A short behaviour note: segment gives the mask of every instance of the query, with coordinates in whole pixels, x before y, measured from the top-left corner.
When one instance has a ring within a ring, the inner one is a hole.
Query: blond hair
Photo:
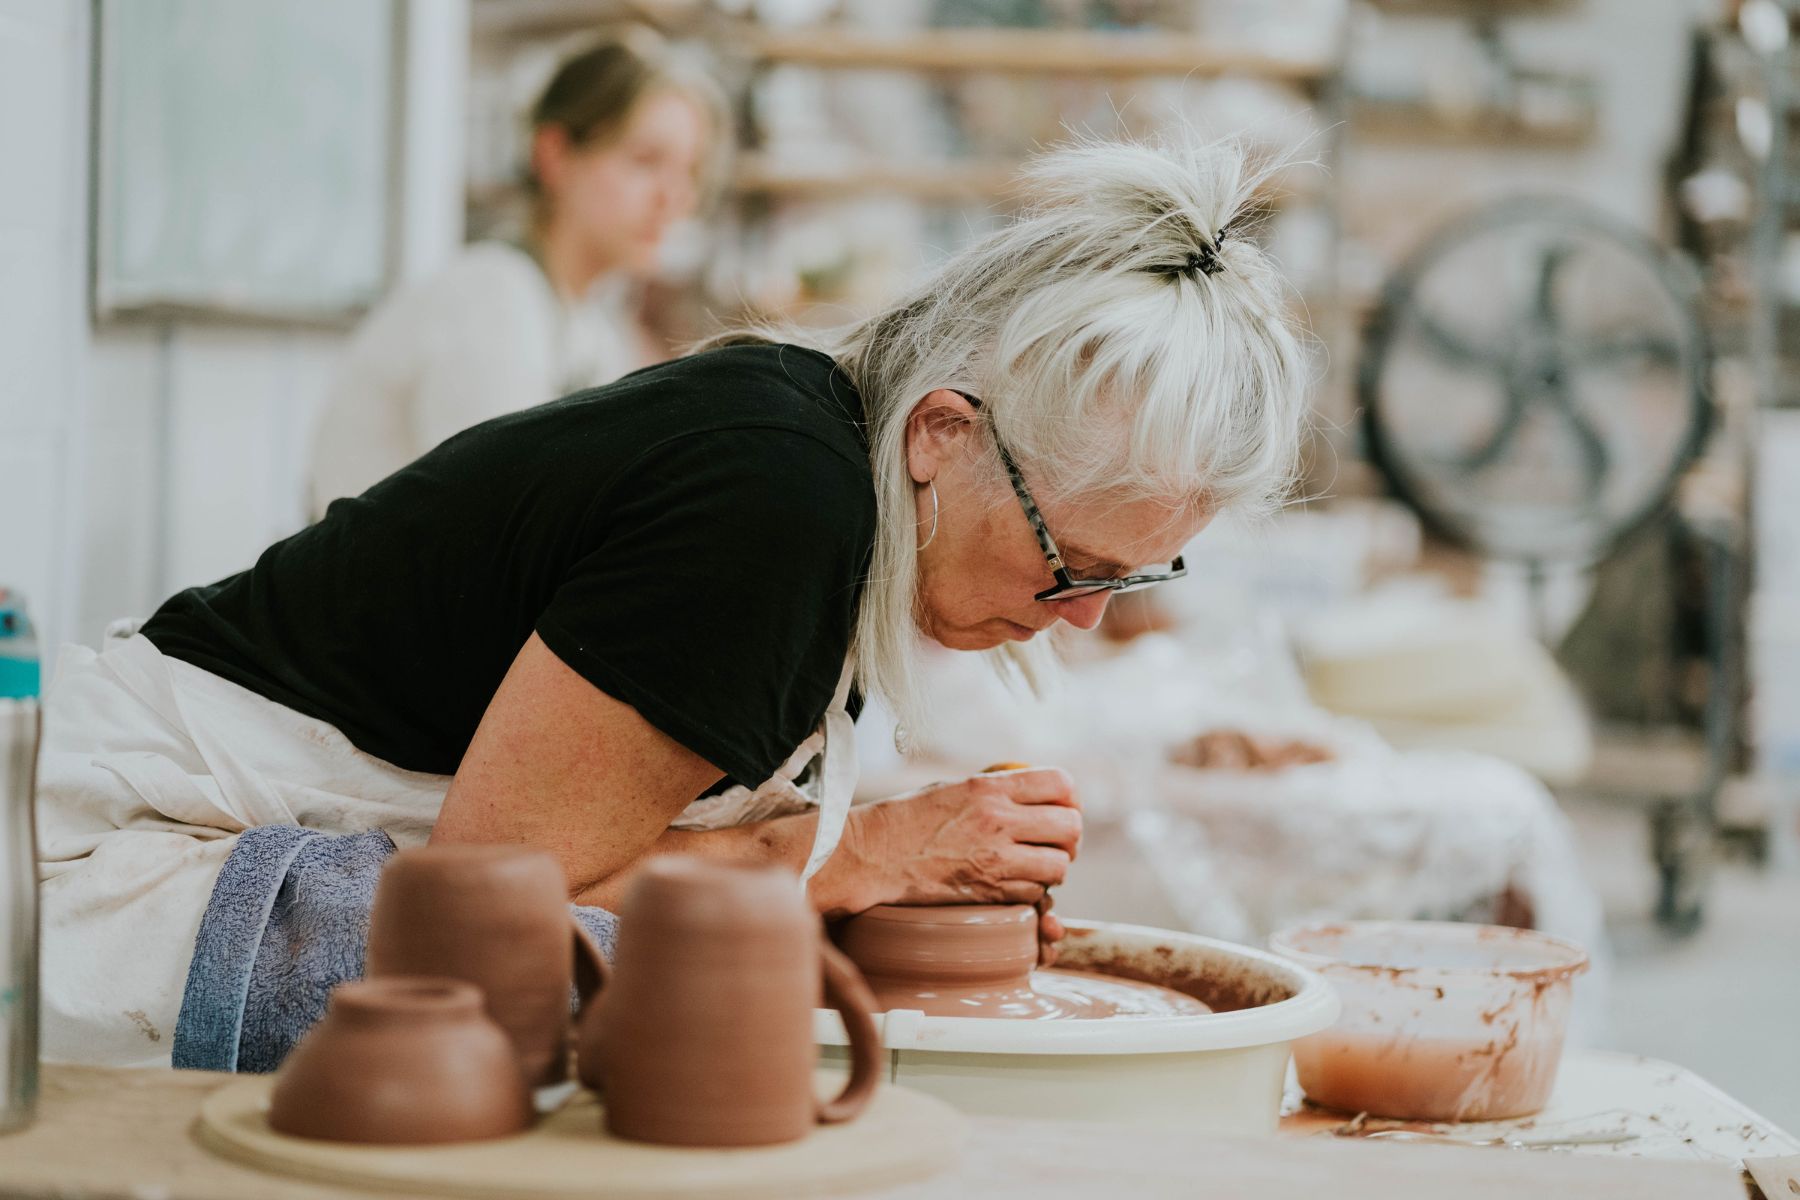
[[[731,126],[728,106],[717,84],[675,53],[661,37],[643,26],[618,29],[562,60],[528,112],[530,130],[552,127],[562,128],[572,146],[603,145],[619,136],[639,103],[652,94],[671,90],[687,97],[704,113],[709,126],[707,153],[703,156],[697,184],[704,195],[720,188],[728,163]],[[525,182],[541,221],[547,214],[547,200],[533,164],[526,163]]]

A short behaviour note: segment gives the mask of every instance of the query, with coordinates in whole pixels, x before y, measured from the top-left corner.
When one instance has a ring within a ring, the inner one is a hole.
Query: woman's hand
[[[1038,903],[1048,887],[1061,883],[1080,846],[1081,814],[1070,777],[1058,768],[1033,768],[971,777],[851,809],[839,850],[812,881],[813,902],[828,915],[856,912],[877,904]],[[1060,937],[1060,923],[1048,915],[1041,933],[1050,941]]]

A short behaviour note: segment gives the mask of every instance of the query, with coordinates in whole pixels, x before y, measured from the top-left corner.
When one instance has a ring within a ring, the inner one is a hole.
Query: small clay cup
[[[573,919],[562,866],[550,853],[521,846],[454,844],[400,850],[387,864],[377,885],[365,960],[365,977],[432,975],[464,980],[479,987],[488,1013],[512,1041],[522,1074],[533,1088],[566,1079],[573,1026],[570,1005],[576,958],[597,953]]]
[[[885,1055],[870,1013],[872,998],[855,968],[828,943],[793,874],[774,869],[723,866],[669,856],[647,863],[622,902],[617,953],[598,996],[584,1011],[577,1054],[581,1080],[602,1093],[606,1128],[621,1138],[672,1145],[728,1147],[774,1144],[802,1139],[816,1124],[849,1121],[867,1105],[879,1081]],[[817,1060],[812,1018],[822,991],[826,1002],[841,1014],[849,1034],[852,1068],[849,1081],[838,1098],[823,1104],[815,1098],[813,1073]]]
[[[298,1137],[370,1144],[423,1144],[464,1142],[509,1136],[527,1129],[533,1118],[531,1097],[505,1033],[484,1013],[480,991],[466,982],[433,977],[394,977],[343,983],[333,991],[326,1014],[289,1054],[272,1094],[269,1122],[273,1130]]]
[[[837,927],[833,938],[865,976],[881,1008],[912,1007],[920,992],[946,990],[996,990],[1026,986],[1038,957],[1038,912],[1031,905],[966,905],[910,906],[880,905],[848,919]]]

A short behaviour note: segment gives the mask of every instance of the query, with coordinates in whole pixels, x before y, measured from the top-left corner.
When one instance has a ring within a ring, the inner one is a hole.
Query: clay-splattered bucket
[[[1588,967],[1588,954],[1576,945],[1538,932],[1504,927],[1432,922],[1347,922],[1285,930],[1270,940],[1274,951],[1321,974],[1335,986],[1345,1006],[1337,1024],[1295,1044],[1297,1076],[1310,1099],[1327,1107],[1394,1118],[1440,1121],[1496,1120],[1535,1113],[1547,1103],[1560,1065],[1574,977]]]

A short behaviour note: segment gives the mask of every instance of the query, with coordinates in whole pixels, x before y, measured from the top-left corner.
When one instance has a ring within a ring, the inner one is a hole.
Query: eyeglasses
[[[1042,602],[1073,599],[1105,592],[1126,592],[1139,590],[1184,576],[1186,572],[1183,558],[1176,556],[1166,571],[1147,572],[1112,578],[1095,579],[1075,577],[1065,566],[1058,546],[1050,533],[1014,459],[995,433],[994,443],[1015,492],[1030,523],[1056,581],[1056,586],[1037,593],[1033,599]],[[958,391],[976,409],[983,407],[980,398]]]

